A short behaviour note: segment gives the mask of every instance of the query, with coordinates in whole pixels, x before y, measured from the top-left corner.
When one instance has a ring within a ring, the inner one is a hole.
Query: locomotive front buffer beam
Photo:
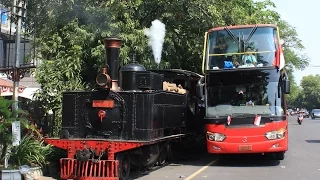
[[[177,135],[168,136],[164,138],[156,139],[149,141],[117,141],[98,139],[69,139],[47,138],[46,137],[45,142],[59,148],[63,149],[67,151],[68,157],[60,159],[60,175],[61,179],[66,180],[74,179],[75,180],[122,180],[127,179],[130,171],[130,163],[129,150],[137,149],[137,148],[175,139],[179,139],[185,135],[183,134],[175,134]]]
[[[111,141],[101,140],[92,140],[88,139],[84,140],[80,140],[72,139],[73,140],[63,139],[47,138],[45,142],[59,148],[66,150],[68,154],[68,158],[64,158],[60,159],[60,175],[62,179],[89,180],[117,180],[122,179],[119,176],[119,161],[122,157],[120,152],[122,152],[140,147],[150,143],[132,142]],[[118,152],[120,156],[115,157]],[[106,159],[108,160],[101,160],[101,158]]]

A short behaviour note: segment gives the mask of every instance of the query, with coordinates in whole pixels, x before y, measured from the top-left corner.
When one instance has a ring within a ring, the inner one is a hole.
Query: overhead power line
[[[308,65],[310,66],[306,66],[305,68],[320,68],[320,65]]]

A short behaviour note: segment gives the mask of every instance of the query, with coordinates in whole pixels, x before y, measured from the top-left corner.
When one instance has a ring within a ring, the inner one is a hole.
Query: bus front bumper
[[[287,139],[282,139],[271,140],[267,141],[255,142],[250,143],[250,142],[237,143],[223,142],[219,142],[207,140],[207,147],[208,153],[221,154],[232,154],[253,153],[259,153],[278,152],[282,152],[287,151],[288,147],[288,143]],[[242,141],[246,141],[245,139]]]

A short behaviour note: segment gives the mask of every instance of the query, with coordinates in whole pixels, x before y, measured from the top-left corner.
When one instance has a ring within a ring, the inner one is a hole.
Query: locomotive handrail
[[[166,72],[177,73],[181,73],[186,75],[191,76],[199,77],[200,78],[204,76],[195,72],[185,70],[181,69],[154,69],[149,71],[156,72]]]
[[[216,54],[209,54],[209,56],[216,56],[231,55],[238,55],[251,54],[255,54],[266,53],[270,53],[274,52],[274,53],[277,51],[260,51],[258,52],[249,52],[235,53],[230,53]]]

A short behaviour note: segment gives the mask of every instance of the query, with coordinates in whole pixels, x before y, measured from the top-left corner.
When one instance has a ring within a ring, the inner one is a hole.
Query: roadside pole
[[[15,48],[16,53],[15,54],[15,60],[13,72],[13,98],[14,104],[13,102],[12,110],[15,116],[16,116],[17,118],[18,114],[17,112],[19,107],[18,106],[19,88],[20,74],[19,70],[20,62],[20,58],[21,34],[21,25],[23,13],[22,11],[23,5],[23,0],[14,0],[14,9],[13,14],[14,12],[17,19],[16,29]],[[20,126],[20,121],[15,121],[12,127],[13,127],[13,137],[14,137],[13,142],[13,146],[16,146],[20,144],[21,137]]]
[[[21,35],[21,29],[22,17],[24,17],[25,12],[26,8],[26,4],[25,0],[13,0],[13,7],[12,16],[16,16],[15,48],[15,60],[13,66],[13,72],[12,76],[13,84],[13,93],[12,100],[14,101],[12,107],[12,111],[15,117],[18,117],[18,102],[19,92],[20,70],[20,57]],[[12,137],[13,139],[12,146],[17,146],[20,144],[21,138],[21,122],[19,121],[14,121],[12,124]],[[9,156],[7,155],[5,159],[5,166],[7,169],[8,165]],[[10,154],[11,150],[11,148],[8,149],[8,154]]]

